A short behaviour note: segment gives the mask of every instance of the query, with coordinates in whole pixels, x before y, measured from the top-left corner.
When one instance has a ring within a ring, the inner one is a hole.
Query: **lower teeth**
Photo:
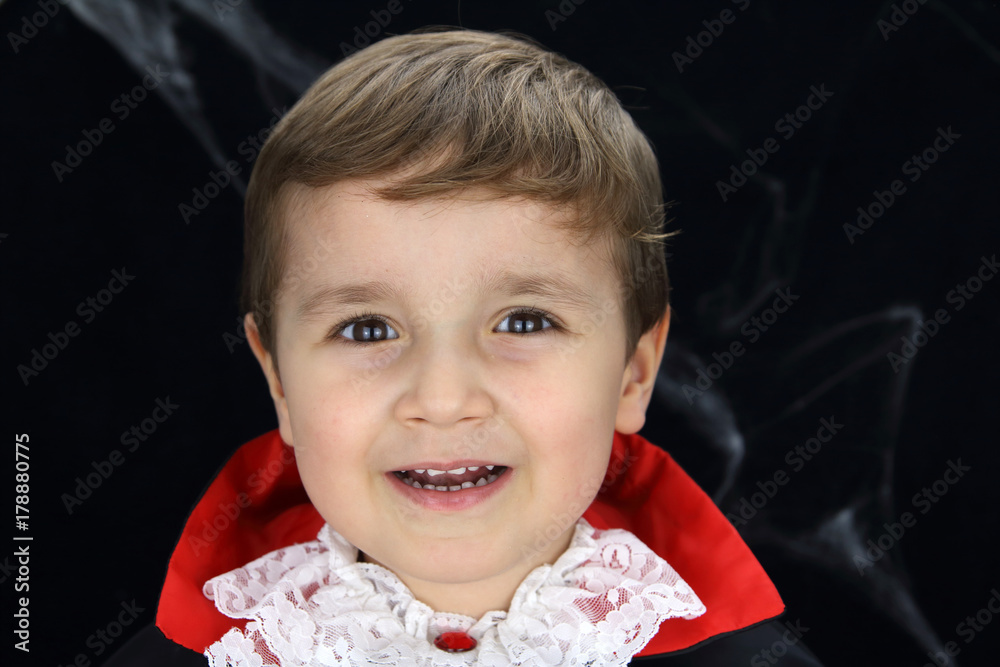
[[[401,477],[402,481],[416,489],[444,491],[457,491],[469,488],[483,486],[493,483],[500,476],[497,474],[491,474],[484,478],[480,478],[476,483],[469,482],[465,482],[461,485],[448,486],[427,484],[423,485],[408,477]]]

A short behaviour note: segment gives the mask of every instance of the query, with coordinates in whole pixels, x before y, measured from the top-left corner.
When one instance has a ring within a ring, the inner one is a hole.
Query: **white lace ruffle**
[[[597,530],[580,518],[569,548],[552,564],[533,569],[517,589],[508,612],[492,611],[479,618],[437,612],[418,600],[392,572],[376,564],[357,562],[358,550],[327,525],[320,530],[317,540],[280,549],[205,583],[204,592],[227,617],[248,620],[245,633],[235,627],[205,651],[212,667],[235,667],[369,665],[440,667],[464,665],[537,667],[561,665],[624,665],[653,638],[663,620],[678,617],[689,619],[702,615],[706,608],[673,568],[631,533],[621,529]],[[476,649],[463,653],[449,653],[434,647],[433,640],[445,631],[464,631],[478,642]]]

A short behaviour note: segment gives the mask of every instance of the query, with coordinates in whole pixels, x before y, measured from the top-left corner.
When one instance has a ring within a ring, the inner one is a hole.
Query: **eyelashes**
[[[368,311],[355,314],[333,327],[326,339],[357,346],[368,346],[375,343],[398,339],[399,334],[384,316]],[[564,331],[564,327],[556,317],[546,311],[533,307],[510,310],[493,330],[497,333],[508,333],[517,336],[531,336],[554,331]],[[507,323],[517,317],[526,318],[534,317],[542,321],[541,324],[513,325]]]
[[[544,323],[536,328],[532,325],[527,327],[521,326],[515,326],[513,331],[509,324],[504,328],[499,331],[503,333],[517,333],[522,335],[526,335],[530,333],[540,333],[547,329],[551,329],[556,327],[555,318],[547,312],[534,308],[522,308],[508,313],[501,322],[501,325],[506,322],[518,316],[525,317],[536,317],[548,323],[548,327]]]
[[[355,337],[359,333],[356,329],[357,325],[367,323],[379,323],[378,327],[386,332],[395,331],[384,317],[370,312],[363,312],[355,315],[334,327],[326,338],[330,340],[361,346],[369,345],[374,342],[398,339],[398,332],[395,336],[361,340],[342,335],[349,330]],[[368,330],[373,334],[377,327],[363,327],[362,332]]]

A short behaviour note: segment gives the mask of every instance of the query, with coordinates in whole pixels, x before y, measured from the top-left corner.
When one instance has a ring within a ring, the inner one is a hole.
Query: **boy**
[[[664,209],[656,160],[646,139],[604,84],[577,64],[519,39],[468,30],[393,36],[351,56],[326,73],[276,127],[255,165],[247,194],[243,304],[247,333],[275,403],[280,428],[247,444],[235,454],[193,511],[172,559],[156,623],[171,640],[207,655],[212,665],[442,664],[617,665],[678,652],[776,617],[784,608],[771,582],[728,522],[667,454],[639,437],[669,328],[668,284],[662,249]],[[811,664],[785,629],[768,625],[690,654],[704,664],[730,664],[784,641],[785,664]]]

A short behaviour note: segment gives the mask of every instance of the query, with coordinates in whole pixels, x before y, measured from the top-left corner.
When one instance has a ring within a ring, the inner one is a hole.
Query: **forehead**
[[[467,189],[452,196],[412,201],[389,201],[372,194],[385,181],[353,180],[319,188],[293,186],[285,198],[284,227],[284,266],[286,278],[294,278],[293,283],[309,282],[310,277],[390,271],[432,275],[447,263],[450,268],[496,272],[519,262],[529,263],[533,269],[546,269],[593,280],[615,279],[610,242],[603,236],[587,244],[583,231],[573,228],[574,209],[521,198],[499,198],[489,190]]]

